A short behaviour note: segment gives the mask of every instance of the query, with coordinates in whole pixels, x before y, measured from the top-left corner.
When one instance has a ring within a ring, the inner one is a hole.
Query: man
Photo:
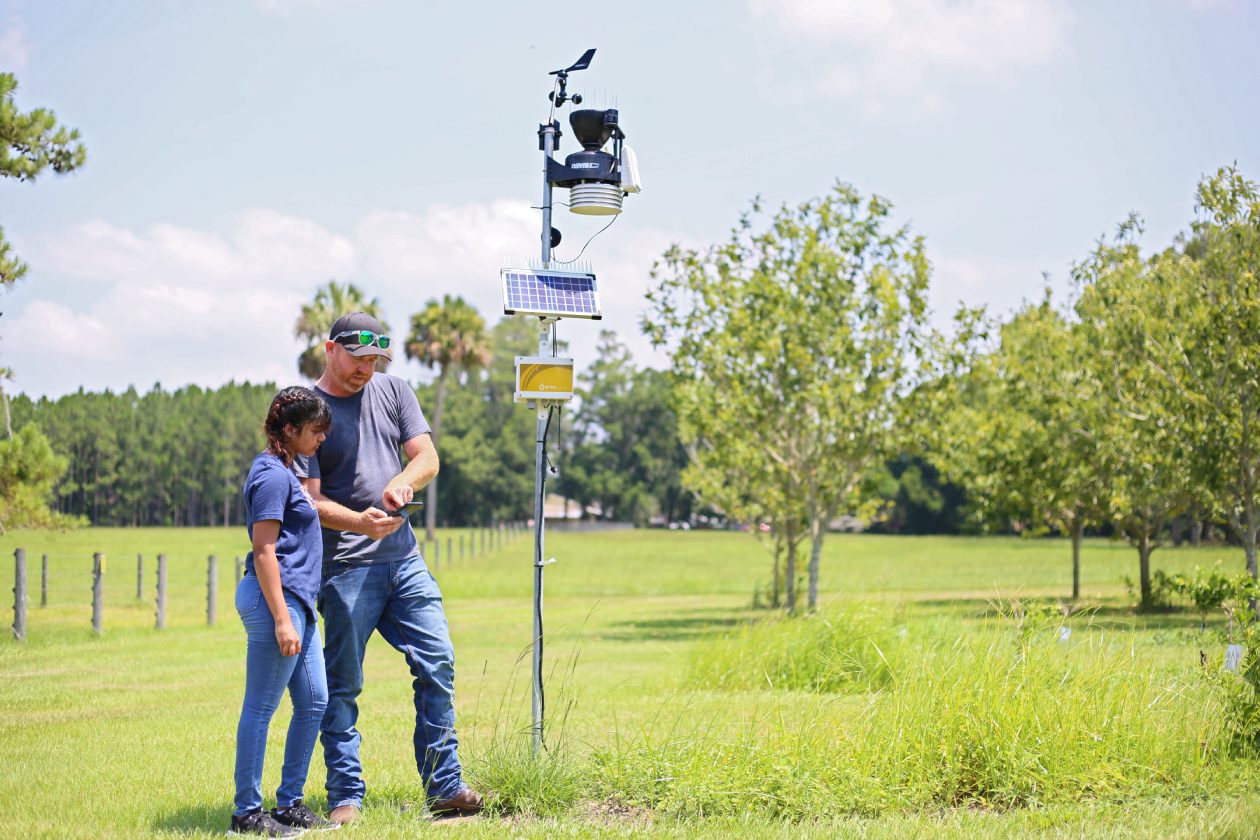
[[[378,357],[392,358],[391,343],[379,321],[363,313],[352,313],[337,319],[325,344],[327,365],[316,386],[332,412],[332,427],[314,457],[297,459],[294,467],[316,505],[323,530],[323,576],[318,607],[325,620],[325,648],[329,701],[320,728],[325,755],[330,819],[340,825],[358,818],[365,791],[356,725],[366,643],[374,630],[404,655],[413,677],[416,724],[414,739],[415,756],[431,812],[436,816],[474,814],[485,806],[481,795],[463,783],[454,724],[454,657],[440,591],[424,563],[414,535],[400,509],[438,474],[439,464],[428,426],[413,391],[400,377],[374,373]],[[404,468],[399,454],[400,446],[409,460]]]

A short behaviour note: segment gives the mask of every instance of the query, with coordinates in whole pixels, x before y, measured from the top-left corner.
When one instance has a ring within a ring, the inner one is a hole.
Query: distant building
[[[592,519],[598,519],[602,517],[602,509],[598,504],[589,505],[584,508],[574,500],[566,498],[558,494],[547,494],[544,500],[544,517],[548,520],[576,520],[584,518]]]

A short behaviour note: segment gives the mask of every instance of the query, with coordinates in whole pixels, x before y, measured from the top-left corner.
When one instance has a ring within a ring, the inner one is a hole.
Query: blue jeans
[[[294,656],[282,656],[275,635],[275,624],[256,576],[252,573],[243,576],[236,590],[235,603],[247,633],[246,688],[237,734],[234,815],[242,816],[262,810],[261,778],[269,725],[287,686],[293,705],[293,713],[287,735],[277,805],[287,807],[301,800],[319,725],[327,705],[328,693],[318,624],[292,593],[284,592],[289,614],[302,645],[301,652]]]
[[[403,560],[365,565],[337,564],[326,568],[318,604],[325,623],[329,704],[320,728],[326,763],[329,809],[345,804],[361,806],[365,791],[359,752],[361,737],[355,727],[358,715],[357,699],[363,687],[363,662],[367,642],[374,630],[404,656],[412,674],[416,723],[413,741],[416,763],[430,801],[453,797],[464,787],[458,758],[454,716],[454,656],[440,590],[418,552]]]

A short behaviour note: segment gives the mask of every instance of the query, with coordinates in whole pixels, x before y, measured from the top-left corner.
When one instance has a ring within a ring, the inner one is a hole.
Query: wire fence
[[[25,642],[30,628],[45,624],[63,626],[77,615],[98,637],[108,630],[149,628],[158,632],[172,626],[214,626],[233,609],[235,586],[245,572],[246,555],[122,552],[57,553],[19,547],[13,552],[13,638]],[[502,522],[496,526],[459,531],[430,541],[417,534],[422,554],[433,573],[458,569],[461,564],[503,547],[528,533],[524,522]]]

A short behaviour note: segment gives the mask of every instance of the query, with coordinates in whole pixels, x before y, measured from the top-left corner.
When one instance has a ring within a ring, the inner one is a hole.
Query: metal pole
[[[24,548],[17,548],[14,553],[15,557],[14,614],[14,620],[12,628],[15,639],[19,641],[24,641],[26,637],[26,553]]]
[[[165,554],[159,553],[157,559],[158,564],[157,572],[156,629],[161,630],[165,628],[166,622],[167,559]]]
[[[212,626],[216,623],[217,603],[217,557],[211,554],[208,558],[207,583],[207,622],[208,626]]]
[[[93,554],[93,591],[92,614],[92,625],[94,633],[99,637],[103,634],[102,618],[103,596],[104,554],[98,552]]]
[[[43,608],[47,606],[48,583],[48,555],[43,553],[41,568],[41,598],[40,607]]]
[[[544,571],[544,524],[543,507],[544,503],[545,437],[547,429],[547,411],[542,402],[537,403],[535,489],[535,514],[532,699],[533,752],[536,756],[541,752],[544,721],[542,670],[543,658],[542,618]],[[548,174],[548,167],[556,147],[557,129],[553,122],[540,127],[543,156],[543,168],[542,227],[540,239],[542,267],[547,268],[551,255],[552,187]],[[544,318],[540,324],[539,343],[539,356],[553,355],[551,324]]]

